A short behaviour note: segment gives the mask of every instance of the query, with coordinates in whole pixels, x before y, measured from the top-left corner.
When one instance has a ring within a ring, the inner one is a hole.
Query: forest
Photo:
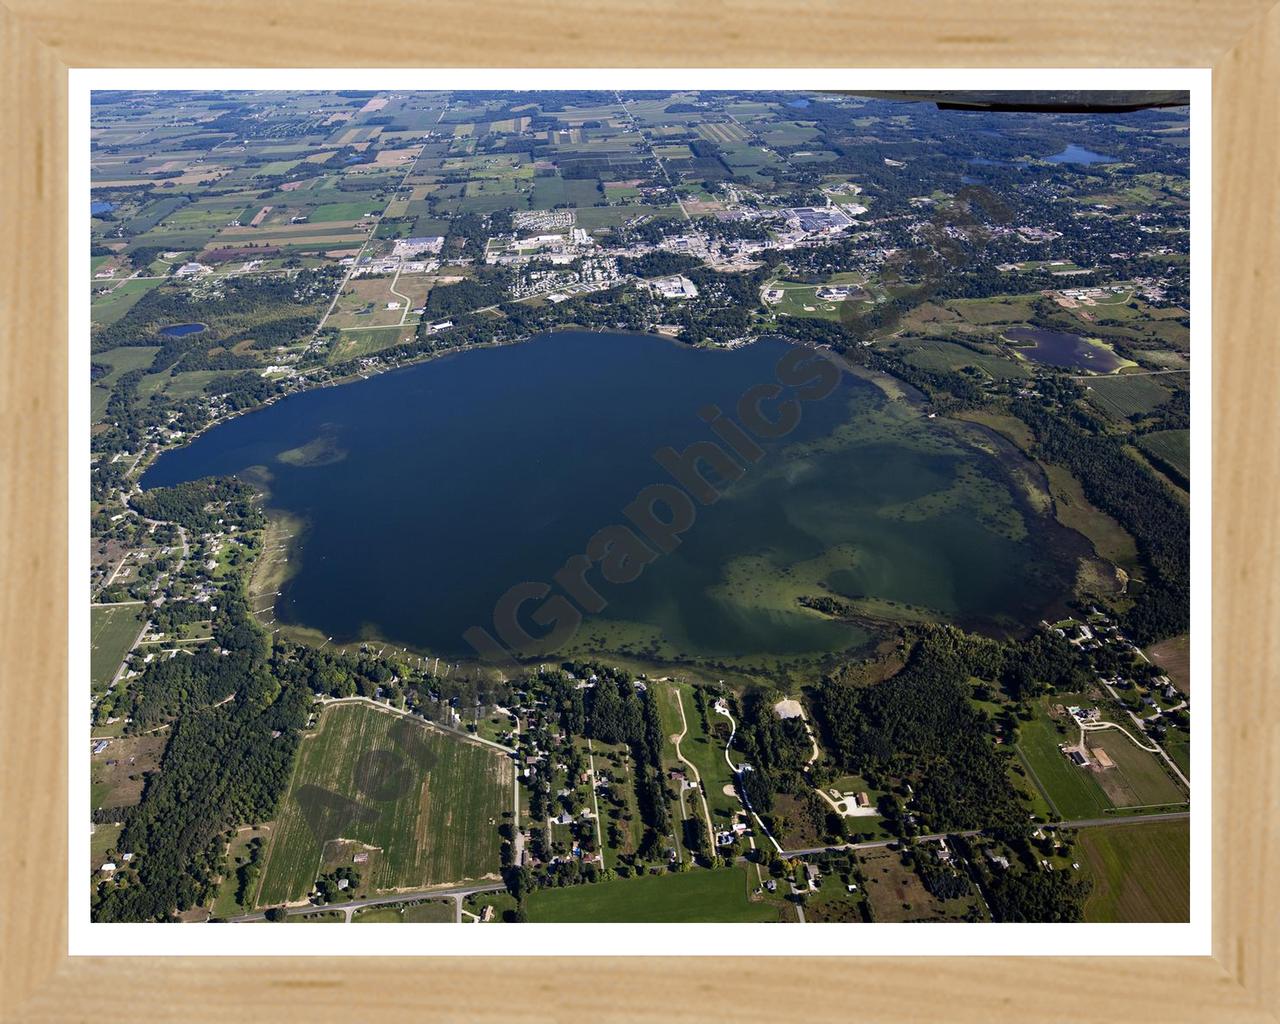
[[[884,682],[862,688],[829,676],[819,686],[818,714],[838,769],[863,776],[873,788],[889,789],[901,782],[911,786],[913,811],[927,831],[944,832],[971,829],[1000,829],[1018,835],[1026,830],[1026,817],[1007,774],[1005,761],[993,747],[986,718],[971,704],[970,675],[995,675],[1004,669],[1004,658],[994,642],[971,638],[948,626],[929,628],[915,646],[904,668]]]
[[[287,784],[300,730],[305,723],[312,699],[308,686],[276,679],[268,669],[267,641],[250,622],[243,601],[229,599],[216,635],[227,655],[175,659],[162,664],[189,663],[162,678],[155,676],[142,684],[143,700],[152,684],[170,683],[187,696],[185,712],[173,722],[158,772],[148,775],[140,803],[129,814],[116,848],[136,854],[136,859],[98,886],[92,911],[95,922],[169,920],[172,914],[211,900],[220,873],[225,830],[247,821],[269,821]],[[200,692],[209,697],[229,688],[235,693],[231,700],[214,704],[190,700]]]

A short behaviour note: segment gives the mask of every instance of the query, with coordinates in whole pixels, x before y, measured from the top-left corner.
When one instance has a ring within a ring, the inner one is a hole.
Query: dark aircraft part
[[[1189,105],[1189,94],[1185,91],[1124,91],[1090,90],[1050,92],[1006,91],[972,92],[860,92],[837,90],[842,94],[901,102],[933,102],[938,109],[1001,112],[1080,113],[1118,113],[1165,107],[1183,107]]]

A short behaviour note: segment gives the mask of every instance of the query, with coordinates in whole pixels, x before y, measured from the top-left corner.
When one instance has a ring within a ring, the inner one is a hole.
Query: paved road
[[[1094,827],[1182,820],[1190,817],[1190,811],[1181,811],[1146,815],[1118,816],[1049,823],[1041,827],[1056,829]],[[851,850],[881,848],[897,843],[899,839],[891,839],[797,849],[782,850],[782,855],[786,857],[810,855],[832,850]],[[980,829],[945,833],[941,833],[912,837],[916,841],[932,841],[951,835],[970,837],[982,834]]]
[[[341,903],[333,903],[322,906],[308,905],[284,908],[290,916],[313,913],[319,911],[339,911],[344,913],[347,921],[351,920],[352,912],[365,907],[411,902],[429,898],[454,898],[460,907],[461,899],[476,893],[502,891],[507,887],[501,881],[446,889],[423,890],[373,897]],[[228,923],[245,923],[265,920],[265,912],[258,912],[227,919]]]

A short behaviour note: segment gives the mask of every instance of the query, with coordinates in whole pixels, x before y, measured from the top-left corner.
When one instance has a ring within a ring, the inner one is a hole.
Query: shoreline
[[[497,668],[467,655],[449,655],[373,633],[343,641],[332,641],[320,626],[283,622],[278,617],[282,588],[296,572],[306,523],[294,513],[270,507],[270,484],[232,473],[257,489],[267,523],[263,533],[262,549],[245,581],[245,594],[259,627],[296,643],[317,648],[328,646],[351,653],[367,646],[396,650],[419,663],[442,662],[461,673],[503,674]],[[868,368],[827,347],[769,334],[756,335],[730,346],[710,345],[691,346],[659,332],[600,330],[567,324],[548,331],[433,353],[366,373],[354,372],[335,379],[318,381],[270,399],[250,409],[236,410],[209,421],[201,430],[182,440],[183,444],[160,449],[139,462],[131,474],[135,488],[141,489],[141,480],[163,454],[181,450],[212,429],[240,415],[260,411],[284,399],[326,387],[336,387],[477,350],[521,344],[537,338],[576,331],[596,334],[661,339],[686,349],[731,351],[767,339],[820,352],[844,373],[864,381],[914,419],[926,415],[928,399],[885,371]],[[649,658],[622,650],[601,650],[599,655],[660,671],[718,672],[756,680],[786,677],[808,666],[819,672],[834,658],[856,656],[857,649],[818,652],[798,659],[800,663],[772,672],[747,666],[716,665],[717,656],[677,655],[673,658]],[[889,617],[864,614],[865,625],[877,640],[922,622],[948,623],[946,616],[930,614]],[[1004,456],[1019,456],[1040,471],[1037,475],[1043,478],[1043,466],[994,430],[960,416],[942,417],[960,432],[979,432],[994,440]],[[1010,636],[1025,630],[993,625],[977,632]],[[590,657],[590,652],[570,650],[545,655],[556,659]],[[1056,608],[1074,597],[1074,588],[1052,603]],[[537,655],[518,660],[527,666],[538,663]]]

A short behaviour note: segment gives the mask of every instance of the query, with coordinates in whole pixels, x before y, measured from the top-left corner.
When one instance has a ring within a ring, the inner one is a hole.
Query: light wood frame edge
[[[1276,479],[1280,479],[1280,360],[1264,347],[1276,337],[1280,298],[1269,277],[1280,264],[1277,182],[1280,153],[1273,103],[1280,90],[1280,10],[1257,0],[1200,7],[1191,0],[1143,0],[1121,6],[1090,0],[1059,10],[969,0],[935,9],[923,0],[896,4],[893,15],[866,3],[714,7],[699,15],[698,32],[674,31],[692,12],[671,0],[624,11],[580,0],[562,0],[519,16],[488,2],[427,8],[399,0],[357,5],[328,0],[263,6],[244,0],[194,6],[158,0],[93,5],[77,0],[16,0],[0,7],[0,71],[5,171],[0,183],[4,262],[0,295],[0,751],[3,761],[0,839],[0,1004],[5,1020],[223,1019],[230,1013],[347,1020],[356,1001],[372,1016],[479,1020],[514,1016],[550,1020],[702,1020],[719,1004],[744,1021],[856,1015],[865,1019],[974,1021],[1043,1019],[1274,1021],[1280,1006],[1280,902],[1273,865],[1280,826],[1280,715],[1268,685],[1277,675]],[[66,954],[66,399],[66,71],[75,66],[1211,66],[1214,70],[1214,956],[1199,958],[769,960],[747,966],[737,958],[486,960],[185,959],[69,958]]]

